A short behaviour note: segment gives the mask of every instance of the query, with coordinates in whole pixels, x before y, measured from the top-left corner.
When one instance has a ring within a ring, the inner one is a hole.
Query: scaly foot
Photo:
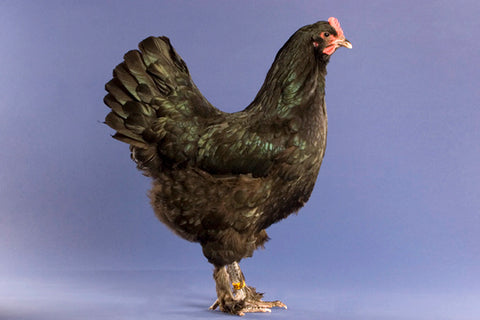
[[[271,309],[275,307],[287,309],[287,306],[279,300],[273,301],[262,301],[263,294],[256,292],[255,288],[250,286],[246,286],[240,290],[237,290],[237,296],[241,290],[244,291],[245,297],[244,301],[245,305],[243,309],[240,311],[239,315],[243,315],[244,313],[255,312],[271,312]]]
[[[271,309],[275,307],[287,309],[286,305],[280,301],[265,301],[261,300],[263,294],[256,292],[255,288],[248,286],[244,286],[246,287],[236,290],[236,294],[234,299],[227,299],[221,304],[218,299],[212,305],[209,309],[214,310],[219,306],[221,311],[242,316],[246,313],[250,313],[271,312]]]
[[[283,308],[287,309],[287,306],[283,303],[279,301],[262,301],[263,294],[257,292],[255,288],[245,284],[245,278],[237,262],[234,262],[226,267],[220,266],[215,267],[214,272],[214,278],[216,282],[217,299],[209,309],[214,310],[218,307],[223,312],[242,316],[246,313],[271,312],[271,309],[275,307]]]

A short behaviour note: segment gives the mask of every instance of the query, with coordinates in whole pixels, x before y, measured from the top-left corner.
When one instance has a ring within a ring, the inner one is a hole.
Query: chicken
[[[185,63],[172,46],[167,37],[150,37],[139,43],[139,49],[127,52],[122,63],[114,69],[113,79],[106,84],[107,94],[103,100],[111,110],[104,122],[116,131],[113,138],[129,144],[132,158],[143,173],[153,179],[153,185],[150,194],[151,204],[157,217],[175,233],[186,240],[200,243],[204,255],[214,267],[217,298],[211,309],[218,307],[223,312],[240,315],[249,312],[269,312],[272,307],[286,307],[281,301],[266,302],[253,286],[247,286],[239,264],[240,260],[251,255],[269,239],[265,229],[300,209],[310,197],[325,153],[327,130],[327,117],[324,95],[326,67],[332,54],[341,46],[351,48],[351,43],[346,40],[337,18],[331,18],[301,28],[293,34],[277,54],[262,86],[251,104],[242,111],[233,113],[223,112],[211,105],[194,84]]]

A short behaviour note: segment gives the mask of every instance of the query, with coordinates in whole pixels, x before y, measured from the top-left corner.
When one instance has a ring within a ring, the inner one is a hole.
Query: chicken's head
[[[329,56],[334,53],[336,49],[342,46],[351,49],[353,45],[347,40],[346,40],[339,22],[336,18],[332,17],[328,19],[328,23],[317,23],[316,34],[312,38],[313,46],[319,50],[323,53]]]

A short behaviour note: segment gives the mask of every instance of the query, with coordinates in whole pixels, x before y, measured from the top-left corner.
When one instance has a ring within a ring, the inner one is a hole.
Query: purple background
[[[476,1],[144,1],[5,1],[0,4],[0,319],[200,319],[223,318],[221,314],[205,311],[216,295],[210,267],[198,246],[176,237],[154,217],[146,196],[150,181],[140,174],[129,157],[128,146],[109,138],[113,131],[101,123],[108,111],[102,101],[113,67],[121,61],[123,54],[149,35],[167,35],[188,65],[195,82],[212,104],[226,111],[239,111],[254,98],[278,49],[298,27],[334,16],[338,18],[354,50],[341,49],[332,57],[327,78],[327,104],[329,115],[328,147],[315,190],[305,209],[269,229],[271,240],[264,249],[242,263],[248,282],[267,292],[266,299],[283,299],[290,310],[274,312],[270,317],[286,319],[478,319],[480,315],[480,68],[480,3]],[[247,315],[263,319],[265,315]]]

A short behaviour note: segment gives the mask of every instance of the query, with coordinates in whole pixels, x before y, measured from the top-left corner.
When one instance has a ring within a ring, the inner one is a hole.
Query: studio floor
[[[47,272],[34,276],[12,276],[2,279],[0,285],[0,320],[61,320],[100,319],[104,320],[175,319],[224,319],[229,317],[219,312],[208,310],[208,306],[214,301],[215,288],[208,269],[195,269],[140,271],[89,271]],[[293,283],[285,276],[282,281],[275,281],[276,275],[266,272],[255,272],[252,278],[261,283],[267,292],[265,299],[280,299],[288,305],[288,310],[275,309],[269,314],[248,314],[243,318],[252,319],[285,319],[368,320],[380,319],[384,320],[409,319],[416,320],[439,319],[473,319],[475,314],[479,314],[478,297],[445,292],[393,291],[388,292],[373,288],[334,288],[300,285]]]

